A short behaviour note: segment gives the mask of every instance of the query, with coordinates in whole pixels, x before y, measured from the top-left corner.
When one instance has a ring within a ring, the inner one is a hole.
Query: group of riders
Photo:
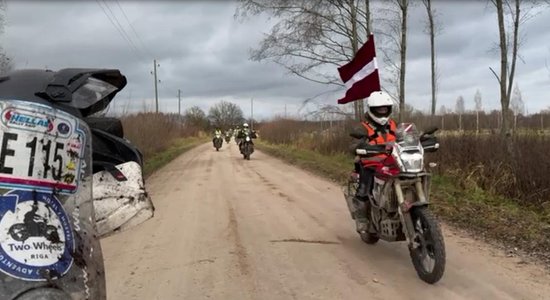
[[[233,137],[235,138],[235,141],[238,145],[242,154],[242,148],[244,144],[246,137],[251,138],[249,142],[253,144],[252,139],[258,138],[256,132],[249,127],[248,123],[243,123],[242,130],[238,124],[234,129],[227,129],[224,134],[220,127],[216,127],[214,133],[213,143],[215,144],[215,139],[225,136],[226,142],[229,142],[230,138]]]
[[[437,139],[431,137],[437,128],[429,129],[419,134],[413,123],[398,124],[392,118],[393,99],[386,92],[377,91],[370,94],[366,102],[367,107],[361,122],[357,124],[350,135],[355,138],[349,149],[355,157],[353,171],[349,179],[345,195],[348,208],[356,224],[356,230],[366,244],[374,244],[380,239],[388,241],[407,241],[413,264],[420,278],[429,283],[436,283],[444,273],[445,259],[444,244],[440,229],[427,209],[428,200],[425,195],[429,193],[429,175],[423,171],[423,160],[418,159],[419,155],[423,157],[425,151],[432,152],[438,149]],[[236,128],[234,136],[245,159],[250,159],[242,149],[242,139],[251,132],[246,123],[242,129]],[[250,145],[245,142],[245,148]]]
[[[376,145],[385,144],[396,140],[396,135],[397,123],[391,118],[393,102],[389,94],[382,91],[378,91],[372,93],[367,100],[367,109],[364,116],[364,120],[354,130],[362,130],[366,133],[367,139],[357,140],[350,146],[350,151],[355,155],[356,149],[364,147],[365,144],[372,145]],[[380,154],[367,157],[360,157],[356,156],[354,163],[355,167],[355,172],[360,179],[360,183],[355,197],[359,206],[356,213],[355,219],[357,223],[357,230],[362,232],[367,225],[367,219],[365,206],[369,204],[368,199],[372,192],[374,177],[374,171],[370,166],[375,162],[380,161],[386,158],[388,154]],[[255,132],[250,129],[247,123],[244,123],[241,130],[238,125],[233,131],[229,130],[224,134],[227,136],[234,136],[235,140],[242,152],[243,139],[248,135],[252,138],[256,138]],[[215,131],[215,136],[222,136],[222,130],[218,127]]]

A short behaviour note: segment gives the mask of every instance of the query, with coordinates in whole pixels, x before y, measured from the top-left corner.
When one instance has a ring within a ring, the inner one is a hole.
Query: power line
[[[109,20],[111,23],[119,33],[121,36],[131,48],[139,59],[143,59],[140,54],[139,52],[133,43],[124,35],[123,31],[118,27],[117,26],[113,20],[109,15],[105,9],[101,4],[99,0],[96,0],[96,2],[100,7],[105,15]]]
[[[118,0],[115,0],[119,8],[127,22],[135,36],[136,36],[142,47],[152,58],[153,56],[146,46],[145,45],[135,29],[129,20],[124,10],[120,4]]]
[[[118,19],[105,0],[103,0],[104,4],[112,15],[114,19],[120,28],[122,32],[134,48],[139,54],[139,50],[135,44],[127,33],[124,29],[124,28],[120,23],[118,20]]]

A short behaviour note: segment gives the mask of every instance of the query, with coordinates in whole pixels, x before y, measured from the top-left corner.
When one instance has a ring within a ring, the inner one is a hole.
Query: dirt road
[[[232,141],[217,152],[208,144],[191,150],[148,179],[147,185],[157,209],[155,217],[138,227],[102,240],[106,268],[109,299],[316,299],[550,299],[550,278],[540,269],[478,242],[444,228],[448,259],[446,273],[440,282],[432,286],[418,279],[410,260],[405,244],[380,242],[374,246],[364,244],[356,234],[339,186],[258,152],[253,153],[251,161],[244,161]]]

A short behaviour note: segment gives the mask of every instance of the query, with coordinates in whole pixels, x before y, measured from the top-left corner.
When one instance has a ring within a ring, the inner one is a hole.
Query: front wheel
[[[419,277],[424,281],[430,284],[434,284],[440,280],[444,273],[446,261],[446,257],[444,240],[439,226],[432,213],[425,207],[415,207],[411,212],[412,221],[414,225],[415,235],[413,246],[409,246],[410,255],[415,269]]]
[[[367,244],[375,244],[379,241],[379,237],[377,234],[373,233],[366,232],[362,232],[360,233],[359,233],[362,240],[364,242]]]
[[[25,224],[14,224],[9,228],[8,233],[14,240],[19,241],[24,241],[29,238],[30,234]]]

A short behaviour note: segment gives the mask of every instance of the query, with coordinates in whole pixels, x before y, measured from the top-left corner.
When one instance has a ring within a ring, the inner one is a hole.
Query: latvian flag
[[[357,100],[369,97],[372,92],[381,90],[377,62],[375,52],[375,48],[373,35],[371,34],[366,42],[358,51],[352,61],[338,69],[340,76],[346,87],[346,93],[345,97],[338,100],[338,104],[345,104]]]

